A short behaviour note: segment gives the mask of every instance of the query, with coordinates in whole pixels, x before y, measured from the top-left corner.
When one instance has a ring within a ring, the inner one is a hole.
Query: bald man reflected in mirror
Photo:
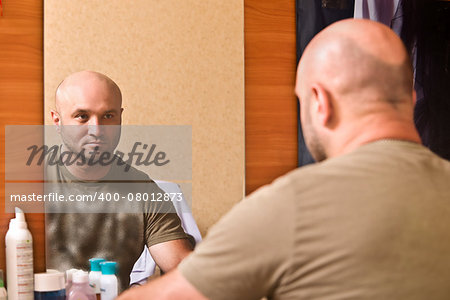
[[[104,153],[113,155],[120,138],[122,118],[122,94],[117,84],[105,75],[91,71],[81,71],[68,76],[57,88],[55,110],[51,111],[51,116],[61,138],[60,153],[70,153],[77,157],[76,163],[58,164],[47,168],[47,179],[61,184],[52,186],[64,194],[82,195],[94,192],[113,195],[118,192],[122,196],[131,193],[164,193],[148,175],[129,165],[117,157],[115,163],[97,164],[85,163],[96,154]],[[89,269],[89,258],[99,257],[118,262],[118,274],[121,290],[128,288],[130,272],[146,246],[158,266],[165,272],[172,270],[192,250],[192,238],[183,231],[180,220],[174,210],[167,210],[169,204],[148,203],[142,204],[142,213],[129,213],[114,209],[115,203],[104,203],[102,213],[90,213],[86,209],[80,213],[52,213],[46,214],[47,230],[47,267],[62,270],[73,268]],[[72,202],[66,204],[70,212],[80,203]]]
[[[400,39],[388,27],[371,21],[349,19],[332,24],[318,34],[306,48],[298,67],[296,90],[301,106],[301,120],[307,146],[318,163],[295,170],[260,189],[239,203],[210,230],[205,240],[173,271],[155,281],[124,293],[119,299],[259,299],[264,297],[278,299],[450,299],[450,255],[450,163],[438,157],[422,145],[413,123],[413,110],[415,98],[410,60]]]

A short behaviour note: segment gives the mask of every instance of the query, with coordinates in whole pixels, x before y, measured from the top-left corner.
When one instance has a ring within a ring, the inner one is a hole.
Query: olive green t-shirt
[[[132,167],[125,172],[126,163],[120,166],[114,163],[106,176],[99,181],[89,182],[79,180],[70,173],[65,166],[50,166],[46,168],[47,192],[57,192],[66,195],[91,195],[95,193],[104,197],[113,197],[118,194],[125,199],[117,203],[113,201],[98,203],[101,207],[103,213],[89,213],[82,202],[46,203],[46,210],[59,209],[64,206],[71,209],[69,213],[46,213],[47,268],[52,268],[64,271],[71,268],[90,269],[88,258],[101,257],[118,263],[118,277],[121,291],[129,286],[129,277],[132,269],[145,247],[176,239],[187,239],[191,238],[184,231],[178,216],[171,202],[131,202],[126,198],[145,193],[150,194],[164,193],[148,175]],[[119,205],[136,205],[140,212],[130,212]],[[78,213],[73,213],[76,208]]]
[[[275,299],[450,299],[450,162],[443,160],[421,145],[405,141],[381,140],[362,146],[348,154],[295,170],[257,191],[237,205],[212,228],[203,242],[179,266],[182,275],[203,294],[211,299],[259,299],[264,296]]]

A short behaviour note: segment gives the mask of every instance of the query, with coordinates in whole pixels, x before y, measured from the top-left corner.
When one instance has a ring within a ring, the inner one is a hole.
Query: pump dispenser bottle
[[[32,237],[25,220],[25,215],[21,209],[16,207],[15,210],[16,217],[10,220],[9,229],[5,238],[6,252],[7,272],[8,296],[8,300],[29,299],[33,300],[34,294],[33,279],[34,281],[33,270],[33,256]]]

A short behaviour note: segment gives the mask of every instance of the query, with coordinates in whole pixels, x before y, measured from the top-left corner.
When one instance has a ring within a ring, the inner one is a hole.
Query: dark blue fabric
[[[416,0],[402,0],[403,22],[401,36],[412,57],[415,68],[415,87],[417,94],[417,101],[414,113],[415,123],[424,145],[443,158],[450,160],[450,124],[449,120],[450,114],[450,2],[442,1]]]

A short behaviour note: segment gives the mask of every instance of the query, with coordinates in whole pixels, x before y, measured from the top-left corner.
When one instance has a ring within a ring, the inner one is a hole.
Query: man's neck
[[[419,135],[413,123],[396,120],[388,120],[369,120],[370,124],[354,124],[349,134],[339,137],[335,137],[336,145],[331,153],[329,153],[329,158],[345,154],[354,150],[363,145],[380,140],[395,140],[408,141],[420,144],[422,143]]]
[[[87,163],[88,158],[79,158],[74,162],[69,164],[65,164],[66,169],[74,176],[79,179],[85,181],[97,181],[103,178],[108,174],[111,169],[111,164],[103,165],[98,163],[93,165]],[[71,151],[66,149],[64,145],[62,147],[62,151]]]
[[[89,165],[78,166],[75,164],[71,165],[67,165],[65,166],[70,173],[77,178],[84,181],[97,181],[105,177],[109,172],[111,168],[111,166],[110,165],[106,166],[87,166]]]

